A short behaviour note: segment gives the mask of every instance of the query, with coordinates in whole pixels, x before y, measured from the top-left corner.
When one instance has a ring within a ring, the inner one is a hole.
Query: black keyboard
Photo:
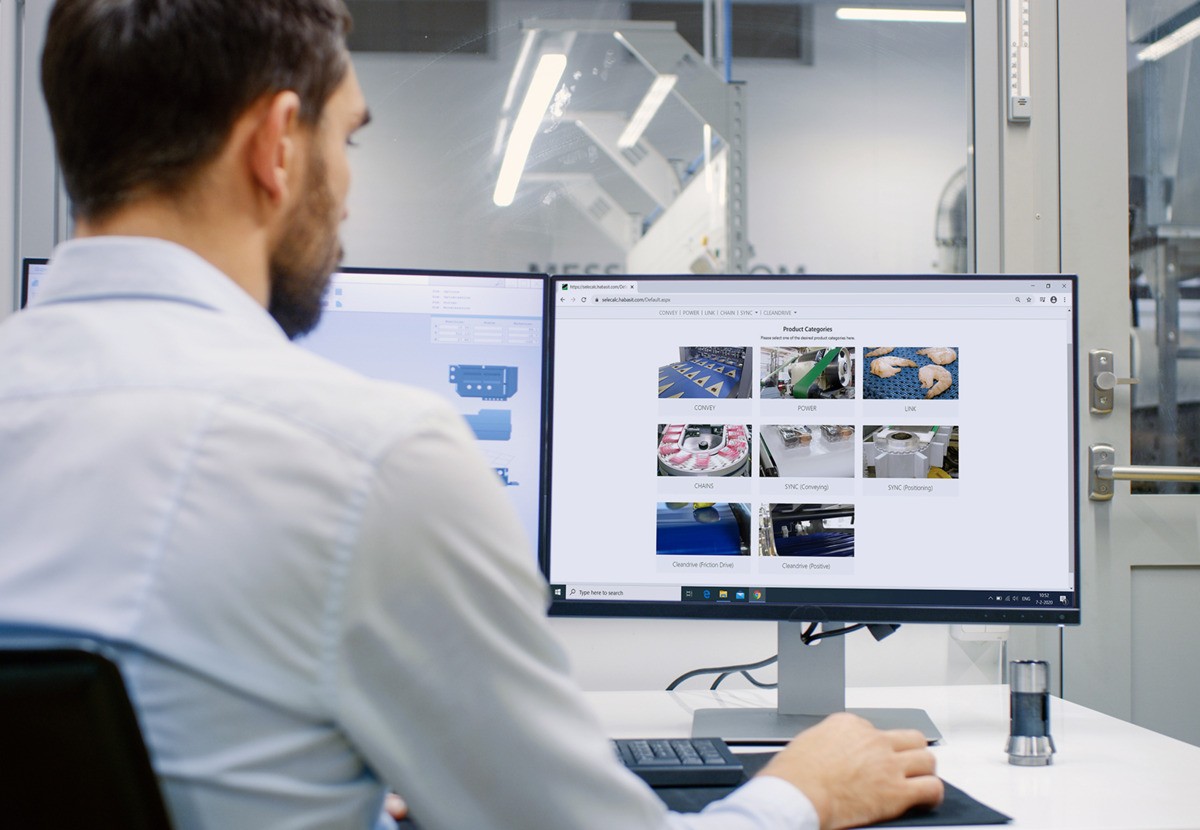
[[[724,741],[718,738],[689,738],[648,740],[634,739],[617,739],[614,743],[619,759],[630,769],[652,786],[671,787],[704,786],[734,786],[741,783],[743,776],[743,765],[730,751]]]

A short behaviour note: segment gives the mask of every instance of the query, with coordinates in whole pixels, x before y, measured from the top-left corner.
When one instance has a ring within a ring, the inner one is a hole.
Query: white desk
[[[1009,731],[1007,686],[943,686],[848,689],[848,707],[912,707],[925,709],[945,736],[935,748],[940,776],[980,801],[1014,818],[1012,828],[1088,828],[1094,830],[1200,830],[1200,748],[1053,697],[1050,727],[1057,749],[1052,766],[1019,767],[1009,764],[1003,749]],[[709,707],[774,706],[774,693],[757,690],[726,692],[594,692],[587,694],[613,737],[674,737],[689,735],[693,709]]]

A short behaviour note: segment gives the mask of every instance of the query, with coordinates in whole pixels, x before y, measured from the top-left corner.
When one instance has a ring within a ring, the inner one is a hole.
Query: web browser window
[[[1042,277],[623,278],[623,282],[564,278],[552,279],[552,453],[549,487],[548,573],[556,599],[755,603],[829,602],[904,607],[1075,609],[1075,279],[1056,275]]]

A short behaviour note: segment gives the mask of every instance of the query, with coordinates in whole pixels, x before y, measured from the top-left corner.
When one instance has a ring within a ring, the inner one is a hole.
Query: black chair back
[[[0,826],[23,830],[77,826],[98,830],[170,830],[170,822],[127,691],[116,665],[97,644],[73,643],[69,646],[15,647],[0,643]]]

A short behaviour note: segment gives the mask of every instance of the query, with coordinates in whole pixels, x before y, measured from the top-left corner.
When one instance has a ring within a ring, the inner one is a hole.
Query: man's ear
[[[272,204],[280,204],[286,200],[298,177],[299,144],[301,140],[300,101],[296,92],[284,91],[265,98],[255,109],[247,150],[251,175]]]

